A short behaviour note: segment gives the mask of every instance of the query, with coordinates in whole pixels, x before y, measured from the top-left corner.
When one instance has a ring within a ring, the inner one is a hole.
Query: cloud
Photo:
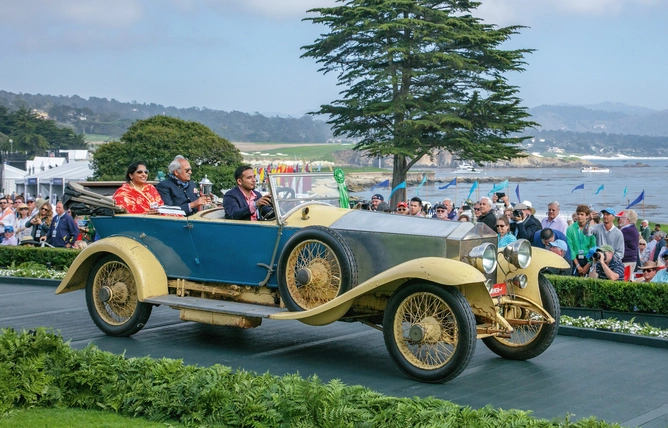
[[[12,6],[0,8],[0,19],[4,25],[10,25],[16,28],[24,28],[28,24],[31,30],[39,29],[39,25],[65,25],[69,24],[110,28],[125,27],[140,21],[144,15],[143,3],[139,0],[68,0],[64,1],[42,0],[22,0],[13,2]]]
[[[296,18],[306,17],[306,11],[314,8],[323,7],[330,7],[336,4],[335,0],[232,0],[228,0],[224,1],[216,0],[207,0],[207,6],[220,12],[233,12],[254,15],[259,15],[275,19]],[[177,2],[190,3],[193,0],[173,0]]]
[[[552,15],[593,17],[604,16],[617,16],[631,9],[641,7],[650,7],[661,4],[661,0],[539,0],[486,0],[474,14],[483,18],[488,22],[500,25],[532,25],[538,18]]]

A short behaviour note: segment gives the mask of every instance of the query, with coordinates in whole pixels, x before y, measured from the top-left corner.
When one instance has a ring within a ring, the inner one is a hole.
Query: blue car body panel
[[[267,277],[267,268],[259,264],[271,266],[272,257],[280,229],[276,223],[271,224],[246,221],[208,221],[152,216],[129,216],[94,217],[94,224],[97,231],[102,238],[110,236],[124,236],[134,239],[149,248],[161,262],[168,278],[178,278],[196,281],[218,282],[242,285],[257,286]],[[286,242],[299,228],[286,227],[282,229],[273,269]],[[266,286],[277,287],[276,275],[272,274]]]

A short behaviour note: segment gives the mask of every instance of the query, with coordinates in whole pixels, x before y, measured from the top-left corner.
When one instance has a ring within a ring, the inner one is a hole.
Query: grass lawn
[[[334,157],[331,155],[335,152],[345,150],[351,150],[354,145],[330,144],[320,144],[318,145],[314,145],[294,147],[286,147],[264,151],[261,153],[267,153],[273,155],[282,154],[287,155],[282,157],[286,160],[293,160],[295,159],[308,160],[312,162],[325,161],[334,162]]]
[[[106,141],[111,140],[117,138],[109,135],[95,134],[84,134],[84,137],[86,142],[95,141]]]
[[[19,427],[39,427],[60,428],[83,427],[110,428],[124,428],[130,426],[134,428],[152,428],[181,427],[181,424],[175,423],[152,422],[139,418],[133,418],[117,415],[116,413],[98,410],[90,410],[62,408],[33,408],[29,409],[12,410],[7,416],[0,416],[0,428]]]

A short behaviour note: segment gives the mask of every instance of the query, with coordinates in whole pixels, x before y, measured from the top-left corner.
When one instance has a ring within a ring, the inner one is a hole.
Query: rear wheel
[[[459,290],[453,287],[427,283],[413,283],[400,288],[390,299],[386,308],[383,323],[383,333],[387,349],[400,370],[410,377],[419,381],[431,383],[440,383],[453,379],[465,369],[473,355],[476,344],[476,328],[474,316],[468,303]]]
[[[533,358],[541,354],[550,346],[557,334],[559,325],[560,309],[558,298],[552,285],[543,274],[539,274],[538,283],[543,307],[556,321],[552,324],[541,324],[545,320],[543,316],[529,309],[511,305],[506,305],[500,308],[502,316],[508,320],[515,330],[510,338],[488,337],[482,340],[491,351],[504,358],[515,360],[525,360]],[[539,322],[533,324],[525,321]]]
[[[281,254],[278,265],[278,284],[281,297],[287,308],[292,311],[300,311],[315,308],[332,300],[357,285],[357,268],[355,259],[350,248],[338,233],[325,227],[315,226],[302,229],[293,235],[286,244]]]
[[[139,302],[137,296],[137,286],[133,273],[121,259],[113,255],[107,255],[96,263],[89,275],[86,288],[86,298],[88,310],[94,322],[105,334],[113,336],[129,336],[141,330],[149,318],[152,310],[152,305]]]

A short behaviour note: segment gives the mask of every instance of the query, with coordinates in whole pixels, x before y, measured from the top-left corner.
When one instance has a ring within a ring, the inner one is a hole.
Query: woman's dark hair
[[[135,173],[139,166],[139,165],[143,165],[146,166],[146,163],[143,161],[136,161],[129,165],[129,166],[126,172],[125,179],[125,181],[129,183],[131,179],[130,175],[134,173]]]

